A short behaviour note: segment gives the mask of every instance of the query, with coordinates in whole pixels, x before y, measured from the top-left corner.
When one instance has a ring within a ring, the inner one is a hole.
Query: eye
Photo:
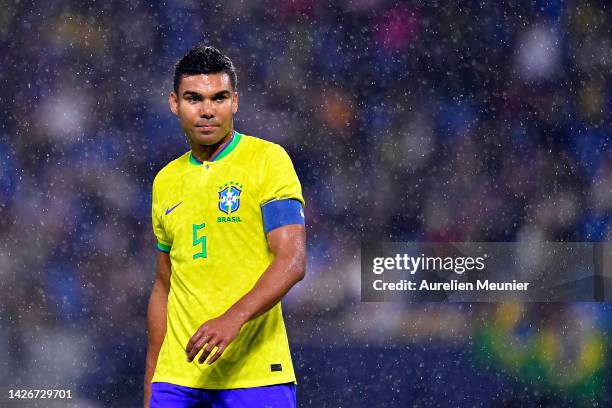
[[[218,103],[225,101],[227,99],[227,95],[218,95],[220,96],[216,96],[214,99],[215,102],[220,102]]]
[[[197,96],[198,95],[188,94],[184,96],[184,99],[190,104],[196,104],[201,99]]]

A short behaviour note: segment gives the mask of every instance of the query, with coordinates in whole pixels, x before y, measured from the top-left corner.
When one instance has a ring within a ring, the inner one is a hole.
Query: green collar
[[[209,160],[211,162],[218,161],[230,154],[234,150],[238,144],[241,138],[241,134],[235,131],[234,131],[229,143]],[[189,163],[193,165],[202,165],[202,162],[197,159],[191,151],[189,158]]]

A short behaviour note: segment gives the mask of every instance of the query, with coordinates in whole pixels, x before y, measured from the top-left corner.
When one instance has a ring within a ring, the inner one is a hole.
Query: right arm
[[[151,382],[155,369],[159,352],[166,333],[167,306],[167,302],[170,286],[171,264],[169,254],[164,252],[158,251],[157,260],[156,276],[148,306],[147,320],[148,326],[148,344],[144,384],[144,407],[148,408],[151,395]]]

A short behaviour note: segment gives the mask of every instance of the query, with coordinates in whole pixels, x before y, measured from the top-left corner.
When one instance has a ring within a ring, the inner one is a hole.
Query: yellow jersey
[[[205,389],[223,389],[242,388],[296,382],[280,302],[265,313],[247,322],[219,359],[212,365],[198,363],[196,358],[191,362],[186,361],[185,348],[190,338],[203,323],[222,314],[251,289],[273,260],[273,256],[268,246],[262,209],[269,204],[288,200],[299,205],[303,224],[303,199],[299,181],[289,156],[280,145],[234,132],[230,141],[222,151],[208,161],[200,162],[189,152],[166,165],[156,176],[153,185],[152,221],[158,249],[169,253],[171,264],[171,277],[167,308],[167,330],[158,358],[153,381]]]

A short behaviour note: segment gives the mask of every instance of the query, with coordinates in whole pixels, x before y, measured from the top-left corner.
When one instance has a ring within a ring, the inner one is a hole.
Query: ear
[[[172,91],[169,96],[168,100],[170,108],[173,113],[174,114],[178,116],[178,98],[175,92],[173,91]]]
[[[232,101],[232,113],[235,115],[238,109],[238,92],[234,92],[233,94]]]

